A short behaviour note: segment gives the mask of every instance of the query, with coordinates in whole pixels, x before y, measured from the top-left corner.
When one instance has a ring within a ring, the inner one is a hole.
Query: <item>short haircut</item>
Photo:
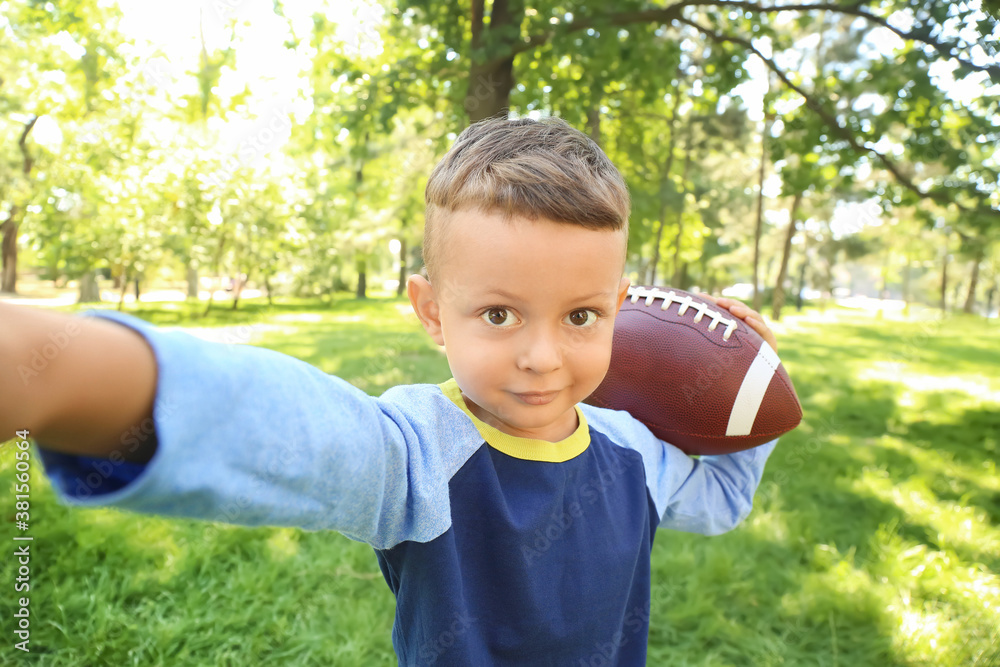
[[[433,282],[441,258],[448,214],[456,210],[477,209],[484,214],[498,214],[508,220],[518,217],[579,225],[593,230],[623,230],[627,239],[631,203],[627,187],[619,171],[595,142],[560,118],[548,117],[540,120],[493,118],[475,123],[464,130],[430,175],[425,192],[426,209],[424,238],[422,250],[427,276]]]

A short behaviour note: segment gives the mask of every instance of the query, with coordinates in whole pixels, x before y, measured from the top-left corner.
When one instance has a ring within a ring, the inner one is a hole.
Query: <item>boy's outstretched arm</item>
[[[111,457],[116,450],[126,461],[147,462],[155,451],[155,438],[141,439],[129,436],[139,425],[152,418],[157,369],[153,352],[141,335],[125,327],[93,317],[76,317],[23,306],[0,303],[0,441],[13,437],[16,430],[28,429],[33,437],[54,451],[98,457]]]
[[[429,541],[450,526],[450,513],[441,510],[451,477],[482,442],[476,428],[438,386],[427,384],[396,387],[377,398],[299,359],[266,348],[204,341],[184,332],[163,330],[133,316],[113,311],[96,311],[92,317],[66,317],[7,306],[0,310],[0,426],[13,436],[17,430],[30,429],[46,474],[61,501],[76,506],[109,506],[130,511],[251,525],[297,526],[309,530],[335,530],[380,549],[408,540]],[[51,344],[38,362],[35,350]],[[35,359],[38,375],[28,373]]]

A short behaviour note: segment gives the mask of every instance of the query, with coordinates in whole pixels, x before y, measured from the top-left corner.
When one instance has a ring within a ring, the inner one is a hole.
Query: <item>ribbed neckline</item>
[[[568,437],[558,442],[553,442],[510,435],[482,421],[471,412],[462,395],[456,380],[452,378],[438,385],[444,394],[468,415],[487,444],[508,455],[519,459],[546,462],[565,462],[577,456],[586,450],[590,443],[589,430],[585,416],[578,405],[574,406],[579,420],[578,428]]]

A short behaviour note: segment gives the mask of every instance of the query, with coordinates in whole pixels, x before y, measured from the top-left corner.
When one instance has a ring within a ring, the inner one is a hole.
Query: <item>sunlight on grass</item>
[[[974,558],[1000,553],[1000,530],[992,526],[986,512],[958,503],[940,501],[927,486],[923,479],[912,478],[900,483],[892,479],[886,470],[866,468],[853,485],[854,490],[862,494],[866,493],[893,504],[905,513],[910,524],[922,526],[942,548],[960,549]]]
[[[969,640],[978,637],[988,640],[1000,623],[997,605],[1000,601],[1000,579],[984,567],[964,565],[959,557],[946,550],[938,550],[902,537],[899,531],[905,528],[905,524],[891,524],[881,528],[874,540],[878,546],[878,559],[871,568],[880,581],[892,585],[894,600],[885,608],[895,619],[897,629],[894,634],[895,644],[902,655],[917,661],[928,661],[932,664],[974,664],[952,661],[973,647]]]
[[[752,517],[748,519],[745,529],[759,539],[772,541],[777,544],[788,544],[790,537],[790,530],[782,513],[778,511],[770,511],[768,512],[755,512]]]
[[[134,572],[131,584],[143,586],[149,583],[162,585],[175,578],[183,568],[188,551],[175,539],[176,528],[170,520],[154,517],[133,518],[114,510],[94,510],[79,513],[77,519],[79,527],[75,534],[76,542],[81,550],[95,554],[103,560],[106,552],[117,553],[123,565],[133,558],[139,557],[144,565]]]
[[[904,389],[899,402],[912,407],[914,401],[913,392],[926,392],[949,391],[964,393],[984,401],[993,402],[1000,402],[1000,388],[993,390],[993,385],[1000,386],[1000,378],[954,376],[950,375],[931,375],[907,372],[904,365],[900,362],[877,361],[862,368],[856,377],[860,380],[879,380],[900,383]],[[949,369],[942,369],[946,374]]]
[[[282,561],[290,558],[299,554],[300,548],[298,537],[298,531],[290,528],[275,529],[267,539],[267,545],[270,555],[277,560]]]
[[[889,605],[888,610],[895,613],[899,619],[899,629],[896,634],[898,650],[912,660],[923,661],[934,661],[942,659],[940,642],[951,645],[961,638],[961,625],[947,618],[945,614],[915,610],[908,607],[900,608],[896,605]]]
[[[281,322],[295,322],[318,323],[328,319],[324,315],[317,313],[280,313],[270,318],[274,321]]]

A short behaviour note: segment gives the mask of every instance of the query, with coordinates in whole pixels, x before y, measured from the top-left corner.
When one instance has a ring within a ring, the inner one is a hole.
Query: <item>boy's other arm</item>
[[[50,449],[64,453],[107,458],[117,451],[126,461],[147,462],[155,451],[155,438],[131,438],[130,433],[146,420],[152,419],[157,377],[156,361],[152,350],[141,335],[125,327],[93,317],[78,317],[0,302],[0,441],[14,436],[16,430],[28,429],[32,437]],[[123,439],[134,444],[125,448]]]
[[[752,510],[754,496],[761,480],[766,462],[776,446],[777,439],[754,448],[725,455],[702,456],[696,460],[671,446],[667,448],[673,460],[669,466],[666,507],[661,518],[661,527],[709,535],[717,535],[731,530],[740,524]]]

